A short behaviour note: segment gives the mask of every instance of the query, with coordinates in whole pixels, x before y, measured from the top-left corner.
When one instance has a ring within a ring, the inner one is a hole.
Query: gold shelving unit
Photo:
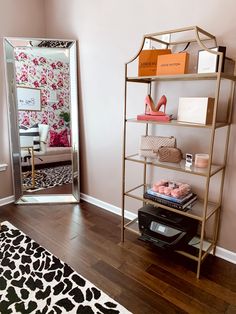
[[[143,204],[151,204],[179,214],[199,221],[200,225],[199,245],[195,248],[194,252],[182,251],[177,252],[197,262],[197,279],[200,275],[201,264],[210,253],[215,254],[216,245],[218,236],[219,223],[226,165],[233,105],[236,76],[226,74],[221,72],[223,61],[223,54],[209,49],[206,44],[209,40],[214,46],[218,46],[215,36],[196,26],[191,27],[145,35],[140,49],[135,57],[125,64],[125,85],[124,118],[123,159],[122,209],[121,234],[121,241],[125,241],[125,229],[139,234],[138,221],[138,217],[125,224],[125,198],[128,197],[143,202]],[[147,94],[151,94],[152,86],[158,82],[173,81],[194,81],[199,81],[210,80],[216,81],[214,95],[215,101],[214,105],[213,122],[209,125],[204,125],[181,122],[174,120],[169,122],[141,121],[127,117],[127,91],[130,84],[138,83],[147,85]],[[145,135],[149,135],[149,125],[153,126],[158,125],[162,127],[184,127],[208,130],[210,139],[208,148],[209,160],[208,168],[205,169],[197,168],[193,165],[190,170],[185,168],[185,159],[178,164],[172,163],[163,163],[156,160],[140,157],[137,153],[130,155],[126,155],[127,137],[127,123],[138,123],[146,125]],[[143,76],[141,77],[128,75],[128,68],[138,57],[143,48],[146,38],[152,41],[162,45],[163,49],[190,43],[196,43],[202,49],[218,56],[218,72],[201,74],[195,73],[180,75]],[[205,180],[204,195],[204,199],[198,199],[191,209],[185,212],[143,198],[143,194],[148,185],[147,178],[147,166],[156,167],[203,177]],[[130,162],[143,165],[143,183],[126,191],[126,169]],[[227,116],[224,122],[216,122],[220,91],[221,81],[226,79],[230,85],[230,91],[228,96],[227,109]],[[223,153],[223,161],[220,165],[212,163],[214,145],[215,141],[215,131],[220,128],[226,128],[225,137],[225,147]],[[217,174],[221,174],[220,187],[220,191],[218,199],[215,203],[209,201],[209,195],[210,179]],[[212,239],[206,239],[205,236],[206,223],[210,218],[214,218],[214,224]],[[185,34],[191,34],[192,37],[183,38]],[[170,38],[167,40],[162,38]]]

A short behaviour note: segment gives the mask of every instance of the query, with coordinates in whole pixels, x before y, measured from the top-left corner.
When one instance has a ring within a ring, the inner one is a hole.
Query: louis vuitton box
[[[155,76],[156,74],[157,64],[157,60],[160,55],[172,54],[170,49],[152,49],[150,50],[142,50],[139,55],[138,74],[138,76]]]
[[[156,75],[177,75],[186,74],[188,70],[189,53],[185,52],[181,52],[183,53],[168,54],[159,56],[157,62],[157,68]]]

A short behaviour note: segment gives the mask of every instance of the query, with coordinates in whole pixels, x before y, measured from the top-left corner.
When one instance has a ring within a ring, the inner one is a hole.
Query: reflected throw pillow
[[[52,130],[48,131],[50,132],[50,141],[49,146],[52,147],[69,147],[68,134],[67,129],[61,130],[63,131],[57,132]]]

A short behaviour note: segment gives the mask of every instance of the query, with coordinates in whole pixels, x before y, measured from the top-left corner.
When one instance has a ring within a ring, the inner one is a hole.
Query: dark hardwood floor
[[[11,204],[0,207],[0,221],[7,220],[75,269],[79,273],[120,303],[133,313],[147,314],[158,313],[236,313],[236,265],[210,255],[203,264],[200,281],[196,279],[196,263],[176,254],[167,254],[137,239],[136,235],[126,232],[126,239],[124,243],[120,244],[120,217],[85,202],[82,202],[78,205],[67,204],[63,205],[18,205]]]
[[[54,194],[72,194],[72,184],[62,184],[64,185],[53,187],[47,188],[32,192],[27,191],[24,191],[24,195],[37,195]]]

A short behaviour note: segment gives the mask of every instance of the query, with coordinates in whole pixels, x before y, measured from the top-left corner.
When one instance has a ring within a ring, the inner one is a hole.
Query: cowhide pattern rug
[[[69,266],[60,260],[8,222],[3,222],[0,233],[0,313],[6,314],[15,313],[34,313],[38,314],[69,313],[79,313],[83,314],[102,313],[106,314],[131,313],[96,287],[90,282],[76,272]]]

